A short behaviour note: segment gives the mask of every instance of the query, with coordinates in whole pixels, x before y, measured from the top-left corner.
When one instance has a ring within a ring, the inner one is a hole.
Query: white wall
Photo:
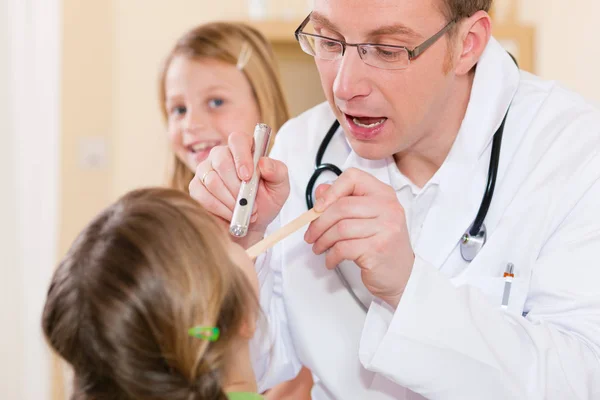
[[[600,34],[598,19],[600,15],[600,0],[521,0],[520,5],[521,17],[523,21],[532,23],[537,28],[537,54],[536,59],[537,73],[544,78],[558,80],[566,86],[580,93],[589,99],[600,103],[600,45],[598,41]]]
[[[0,326],[3,330],[0,334],[0,378],[0,393],[9,395],[16,400],[22,398],[22,388],[19,383],[20,373],[23,368],[24,341],[20,338],[23,332],[21,313],[23,303],[20,292],[20,285],[14,284],[20,281],[21,275],[15,232],[17,221],[16,215],[17,211],[15,195],[16,179],[16,166],[14,162],[14,138],[12,134],[12,123],[8,90],[10,83],[9,55],[10,49],[9,34],[8,3],[0,1],[0,180],[2,187],[0,198],[0,276],[0,306]]]
[[[0,263],[2,273],[0,281],[0,315],[1,321],[0,344],[2,351],[0,362],[0,393],[3,399],[16,400],[42,400],[50,397],[50,356],[40,328],[40,318],[49,280],[56,261],[59,136],[59,20],[60,0],[10,0],[2,3],[0,15],[0,51],[3,55],[0,72],[0,108],[2,112],[0,116],[0,168],[2,191],[0,210],[2,223]]]

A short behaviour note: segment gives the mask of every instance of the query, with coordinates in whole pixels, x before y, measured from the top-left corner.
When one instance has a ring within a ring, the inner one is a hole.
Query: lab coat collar
[[[414,249],[421,257],[439,268],[458,244],[460,239],[474,219],[484,193],[488,162],[482,164],[483,155],[489,161],[489,150],[494,134],[500,125],[518,88],[520,73],[510,56],[495,39],[491,38],[477,66],[467,109],[456,139],[447,158],[432,179],[433,183],[439,183],[440,198],[436,200],[424,223],[422,233]],[[393,156],[382,160],[366,160],[351,150],[341,170],[355,167],[368,172],[383,182],[390,184],[389,164],[394,163]]]
[[[496,131],[499,127],[507,110],[518,88],[520,76],[519,70],[510,56],[495,39],[491,38],[476,68],[471,94],[465,115],[455,142],[448,156],[447,161],[464,160],[475,160],[481,157],[490,144]]]

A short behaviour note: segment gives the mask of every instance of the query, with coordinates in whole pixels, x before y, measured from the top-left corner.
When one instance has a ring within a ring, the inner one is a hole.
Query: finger
[[[198,201],[197,195],[200,191],[203,186],[202,179],[208,171],[212,169],[210,160],[206,158],[206,160],[197,165],[195,175],[190,182],[188,186],[188,190],[192,198]]]
[[[314,243],[320,236],[334,225],[343,219],[359,219],[374,218],[378,216],[381,211],[379,208],[374,206],[372,198],[362,197],[345,197],[337,201],[324,211],[322,215],[310,224],[305,234],[304,238],[307,243]]]
[[[285,184],[288,178],[288,174],[287,167],[283,162],[266,157],[262,157],[259,161],[259,167],[261,175],[261,179],[270,187],[273,188]]]
[[[234,204],[240,189],[241,181],[236,170],[233,156],[229,148],[225,146],[220,146],[212,149],[209,157],[210,167],[216,171],[221,180],[233,199]],[[211,176],[207,175],[207,179]]]
[[[312,248],[314,253],[318,255],[330,249],[338,242],[354,239],[365,239],[374,236],[380,229],[380,228],[374,219],[343,219],[330,228],[315,241]]]
[[[264,157],[259,160],[259,164],[258,164],[260,171],[262,184],[267,191],[273,194],[275,193],[279,194],[283,191],[289,191],[289,184],[288,171],[287,167],[283,162],[265,157]],[[283,196],[273,196],[273,198],[281,198],[284,202],[287,198],[287,195]]]
[[[389,187],[368,173],[354,168],[350,168],[342,173],[323,195],[315,204],[315,210],[321,212],[338,199],[347,196],[364,196],[368,194],[375,194],[381,191],[383,187]]]
[[[318,198],[316,199],[323,197],[324,193],[331,187],[331,184],[321,184],[316,188],[315,193],[315,198]]]
[[[218,172],[215,170],[209,170],[205,176],[203,182],[206,189],[217,199],[222,203],[231,211],[233,211],[235,204],[235,199],[230,191],[226,186]]]
[[[190,195],[210,213],[227,221],[231,221],[232,215],[232,211],[212,195],[202,183],[198,184],[199,178],[194,178],[190,186]]]
[[[235,166],[239,179],[247,181],[252,177],[254,167],[253,162],[252,148],[253,144],[253,137],[242,133],[231,133],[228,138],[228,145],[234,160]]]
[[[346,260],[356,262],[361,255],[365,253],[365,245],[366,241],[363,239],[354,239],[352,240],[338,241],[327,253],[325,259],[325,264],[328,269],[333,269],[343,261]]]

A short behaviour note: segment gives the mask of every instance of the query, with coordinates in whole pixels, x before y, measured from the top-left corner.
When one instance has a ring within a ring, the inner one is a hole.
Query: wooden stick
[[[281,228],[246,250],[249,257],[253,260],[259,255],[275,245],[277,243],[320,216],[321,214],[311,209],[304,213]]]

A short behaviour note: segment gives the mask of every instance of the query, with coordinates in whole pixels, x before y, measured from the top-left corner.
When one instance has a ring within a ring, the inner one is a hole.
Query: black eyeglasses
[[[296,39],[304,52],[316,58],[324,60],[340,60],[344,55],[347,47],[356,47],[360,58],[367,64],[382,69],[393,69],[397,70],[407,68],[411,60],[417,57],[433,44],[449,30],[456,23],[456,19],[451,21],[437,33],[421,44],[412,49],[403,46],[379,44],[365,43],[353,44],[319,35],[302,32],[310,20],[310,13],[296,30],[295,35]]]

